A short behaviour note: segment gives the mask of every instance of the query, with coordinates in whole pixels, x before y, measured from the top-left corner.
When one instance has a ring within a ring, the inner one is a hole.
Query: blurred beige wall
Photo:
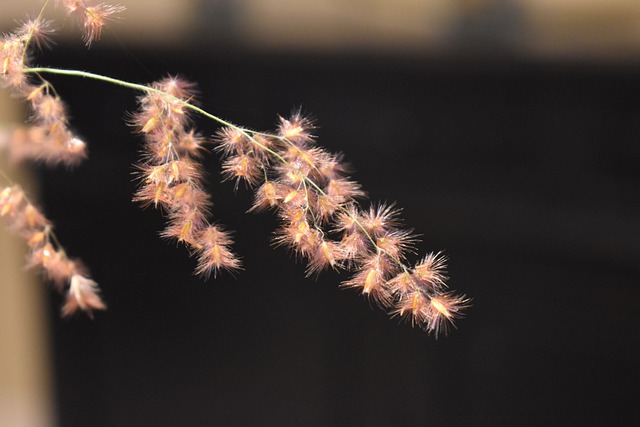
[[[581,57],[611,59],[636,57],[640,55],[640,0],[284,0],[187,0],[162,2],[147,0],[120,0],[129,9],[105,33],[105,42],[114,41],[116,37],[131,46],[183,46],[198,40],[215,45],[230,40],[256,49],[321,50],[352,50],[428,54],[464,49],[486,52],[506,46],[526,55],[576,58]],[[0,3],[0,29],[9,30],[15,19],[29,14],[33,17],[43,0],[6,1]],[[75,27],[57,11],[57,21],[63,24],[63,34],[69,34]]]
[[[10,234],[0,220],[0,426],[15,427],[48,427],[54,425],[51,377],[50,370],[50,351],[45,318],[44,294],[46,290],[33,274],[26,272],[24,266],[26,253],[24,243],[18,238]],[[22,108],[4,92],[0,90],[0,133],[4,125],[20,120]],[[20,182],[24,188],[31,188],[28,171],[13,169],[5,160],[0,152],[0,168],[16,182]],[[2,178],[2,187],[8,184]]]
[[[359,48],[369,51],[376,50],[387,51],[391,50],[410,51],[438,48],[443,42],[456,15],[455,0],[431,0],[427,1],[407,0],[334,0],[312,1],[278,0],[242,0],[244,14],[240,19],[244,36],[250,45],[261,45],[277,49],[297,48],[318,49],[335,49],[339,50]]]
[[[534,53],[558,57],[578,57],[583,56],[607,59],[640,57],[640,1],[636,0],[519,0],[527,12],[527,19],[531,29],[532,36],[528,46]]]
[[[188,30],[189,24],[197,14],[196,6],[200,3],[196,0],[163,1],[141,0],[127,0],[123,1],[104,1],[104,3],[119,4],[126,6],[127,11],[108,26],[103,35],[105,40],[112,42],[116,39],[126,40],[132,43],[152,43],[163,44],[180,43]],[[5,32],[9,30],[15,25],[14,21],[36,16],[45,0],[0,0],[0,29]],[[66,36],[78,34],[79,26],[74,22],[66,18],[63,9],[59,7],[54,7],[57,0],[50,0],[46,16],[50,19],[54,19],[60,33]]]

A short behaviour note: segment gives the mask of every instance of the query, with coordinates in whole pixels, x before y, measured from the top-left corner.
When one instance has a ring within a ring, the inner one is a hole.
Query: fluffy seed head
[[[157,82],[152,86],[172,96],[182,100],[188,100],[192,103],[198,92],[197,85],[193,82],[191,82],[179,76],[169,76]]]
[[[415,281],[413,275],[405,271],[403,271],[388,281],[388,286],[391,292],[395,295],[400,295],[401,299],[405,295],[414,292],[418,289]]]
[[[206,148],[203,146],[208,142],[205,138],[195,132],[195,130],[189,130],[189,131],[179,135],[175,144],[175,148],[180,156],[187,156],[195,159],[201,157]]]
[[[19,35],[12,34],[0,37],[0,87],[8,87],[19,88],[23,86],[27,80],[26,76],[23,72],[24,64],[23,59],[25,55],[25,44]]]
[[[446,263],[447,259],[445,255],[440,252],[436,253],[432,253],[428,254],[414,267],[413,272],[414,275],[419,282],[423,282],[435,288],[440,288],[445,286],[446,278]]]
[[[28,265],[31,268],[41,269],[45,274],[46,278],[52,281],[60,291],[67,284],[73,275],[81,273],[81,266],[75,261],[68,258],[64,252],[56,249],[50,243],[46,243],[43,247],[39,245],[32,249],[29,256],[30,258]]]
[[[104,28],[108,21],[115,19],[117,14],[125,11],[126,7],[119,5],[111,5],[102,3],[95,6],[88,7],[84,7],[82,11],[82,17],[84,30],[83,39],[86,45],[90,47],[93,42],[100,39]],[[81,10],[74,4],[75,10]]]
[[[245,154],[241,154],[241,155],[229,156],[222,166],[222,172],[227,180],[235,179],[235,187],[237,190],[240,181],[244,181],[248,187],[254,187],[262,179],[262,172],[259,164],[256,158],[251,155]]]
[[[106,306],[100,296],[98,286],[96,282],[80,274],[74,274],[71,278],[68,293],[67,291],[66,301],[62,309],[62,316],[68,316],[80,310],[85,311],[89,317],[93,318],[93,310],[106,310]]]
[[[425,308],[428,314],[428,318],[427,322],[424,326],[427,331],[434,334],[436,338],[442,334],[446,335],[450,327],[455,327],[455,320],[464,316],[464,310],[470,306],[470,300],[465,295],[459,296],[449,293],[445,293],[430,298],[429,305]]]
[[[278,132],[281,137],[284,138],[298,146],[304,146],[313,142],[314,138],[311,132],[315,127],[312,120],[303,116],[300,111],[291,114],[293,115],[288,119],[280,117],[280,122],[278,128]]]
[[[400,222],[398,218],[399,210],[395,209],[393,205],[380,204],[371,206],[368,211],[361,214],[361,222],[368,232],[377,237],[386,235],[384,234],[396,227]]]
[[[207,220],[202,212],[185,207],[183,211],[175,211],[170,213],[168,224],[165,229],[161,234],[162,237],[176,240],[180,243],[184,243],[199,248],[198,240],[203,229],[208,226]]]
[[[214,138],[214,142],[218,144],[216,150],[222,152],[224,156],[235,155],[247,152],[250,148],[250,143],[244,132],[236,128],[225,127],[218,130]]]
[[[357,231],[345,233],[340,243],[343,253],[345,259],[351,262],[363,258],[367,254],[369,243],[367,238]]]
[[[370,255],[369,257],[361,261],[359,271],[349,280],[342,283],[343,287],[360,289],[362,293],[381,307],[389,307],[393,299],[387,284],[387,277],[391,274],[393,267],[389,262],[387,258],[379,255]]]
[[[309,252],[309,260],[306,273],[308,277],[321,271],[327,268],[331,268],[336,269],[341,267],[340,261],[344,258],[342,250],[338,243],[327,240],[321,240],[315,249]]]
[[[203,230],[198,239],[198,243],[202,248],[199,253],[198,258],[198,266],[196,270],[196,274],[207,278],[212,275],[215,277],[220,270],[226,270],[232,272],[241,268],[241,261],[233,254],[229,248],[233,241],[229,232],[223,230],[218,226],[209,226]]]
[[[358,208],[354,205],[349,205],[343,210],[345,211],[338,212],[334,221],[334,229],[339,232],[350,233],[359,232],[358,219],[360,216],[360,212]]]
[[[362,197],[365,195],[361,188],[360,184],[354,181],[343,179],[330,179],[324,191],[331,198],[338,204],[341,205],[356,198]]]
[[[53,25],[53,21],[42,19],[29,19],[20,23],[20,28],[16,31],[19,36],[25,39],[30,39],[31,43],[39,48],[49,47],[52,43],[52,37],[55,32]]]
[[[376,247],[383,252],[396,259],[404,259],[407,252],[415,252],[414,245],[416,241],[416,238],[410,230],[402,230],[396,229],[387,232],[381,236],[376,238]]]
[[[267,181],[260,186],[255,192],[253,205],[250,211],[257,211],[275,207],[278,205],[283,198],[281,193],[282,193],[280,186],[275,182],[271,181]]]
[[[429,298],[417,290],[401,295],[395,306],[396,307],[394,311],[391,312],[392,316],[398,316],[405,319],[410,319],[412,326],[417,326],[424,327],[430,321]]]

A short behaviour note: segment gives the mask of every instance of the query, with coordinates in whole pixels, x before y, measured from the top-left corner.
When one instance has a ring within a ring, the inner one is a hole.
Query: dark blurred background
[[[79,42],[63,40],[38,63],[87,70],[135,82],[150,82],[174,72],[198,82],[204,108],[233,122],[257,129],[272,130],[278,116],[300,106],[318,119],[319,144],[345,154],[372,201],[396,201],[407,224],[421,234],[420,252],[444,250],[449,257],[450,287],[473,298],[473,306],[451,335],[437,340],[390,318],[356,293],[337,289],[347,275],[328,272],[306,280],[303,266],[284,250],[269,246],[277,223],[271,214],[246,214],[252,193],[220,181],[220,162],[214,154],[205,158],[216,219],[233,229],[246,271],[206,281],[191,276],[195,264],[186,251],[158,239],[163,222],[159,212],[132,204],[134,162],[139,158],[140,139],[123,123],[136,106],[131,91],[87,80],[50,77],[70,108],[75,129],[89,142],[90,159],[72,171],[38,169],[42,204],[69,253],[81,257],[103,289],[110,310],[91,319],[59,319],[60,297],[50,292],[48,310],[56,423],[61,426],[241,426],[250,425],[287,426],[636,425],[638,418],[638,304],[640,300],[640,69],[640,49],[589,48],[588,41],[557,52],[535,39],[527,2],[488,1],[462,2],[457,17],[439,31],[438,43],[403,42],[384,44],[380,29],[370,45],[356,37],[324,42],[303,32],[286,45],[287,35],[260,43],[243,34],[241,1],[201,2],[201,16],[180,43],[149,43],[114,39],[87,52]],[[216,131],[215,123],[196,119],[197,128],[209,135]],[[362,14],[384,2],[359,1]],[[286,25],[275,20],[275,35]]]

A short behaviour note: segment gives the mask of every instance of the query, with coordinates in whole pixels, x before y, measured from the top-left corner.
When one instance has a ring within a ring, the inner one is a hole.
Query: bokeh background
[[[102,287],[110,310],[91,319],[59,319],[60,297],[38,283],[34,273],[21,273],[22,245],[3,231],[0,282],[0,426],[230,426],[239,425],[291,426],[634,425],[638,424],[640,259],[640,2],[633,0],[200,0],[163,2],[121,1],[129,9],[88,52],[82,45],[72,22],[53,12],[63,29],[54,49],[41,54],[38,64],[88,70],[136,82],[150,82],[175,72],[198,82],[204,107],[219,116],[256,129],[272,129],[278,116],[300,106],[319,120],[319,142],[332,151],[343,151],[373,201],[396,201],[407,224],[423,235],[420,252],[444,250],[449,257],[450,287],[473,297],[473,306],[450,337],[436,339],[391,319],[354,293],[337,289],[346,275],[327,272],[312,280],[286,251],[269,247],[277,221],[268,214],[246,214],[252,194],[220,180],[217,156],[206,158],[216,218],[234,230],[246,271],[206,282],[191,276],[194,265],[185,250],[157,239],[163,223],[157,211],[140,209],[131,202],[133,171],[141,141],[123,124],[135,105],[135,93],[85,79],[50,78],[71,109],[74,128],[89,142],[90,160],[70,171],[22,166],[14,169],[20,183],[30,182],[69,253],[83,258]],[[27,13],[34,17],[41,1],[0,4],[0,24],[4,32]],[[3,97],[1,123],[21,120],[21,106]],[[205,134],[215,133],[214,123],[196,120]]]

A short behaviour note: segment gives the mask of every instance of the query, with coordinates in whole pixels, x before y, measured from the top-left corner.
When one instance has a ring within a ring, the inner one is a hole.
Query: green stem
[[[163,93],[163,92],[144,85],[132,83],[125,81],[101,75],[94,73],[77,70],[72,70],[52,68],[42,67],[31,67],[23,69],[23,73],[34,74],[50,74],[70,76],[80,77],[107,82],[113,84],[133,89],[135,90],[148,92],[153,91]]]

